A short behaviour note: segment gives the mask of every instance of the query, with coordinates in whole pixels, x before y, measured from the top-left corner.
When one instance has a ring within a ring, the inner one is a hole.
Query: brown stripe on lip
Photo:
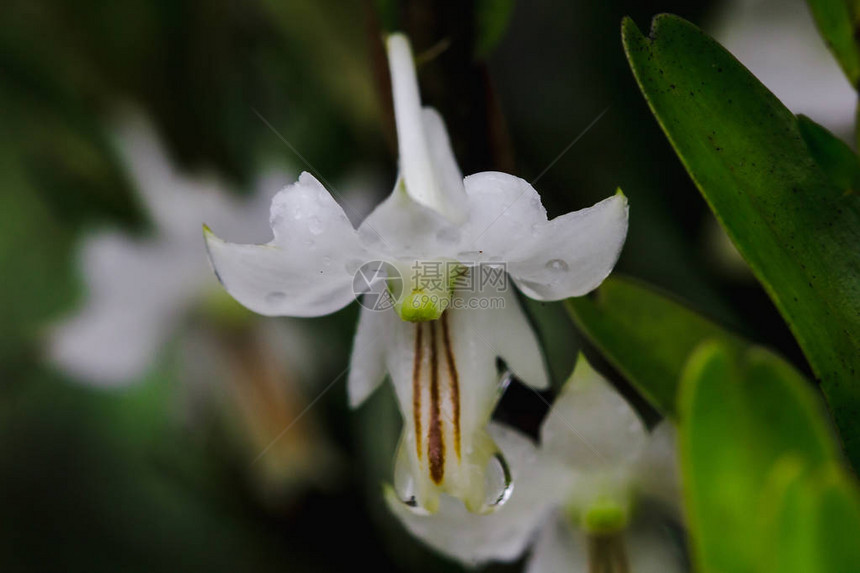
[[[422,330],[420,321],[416,325],[414,354],[413,377],[413,419],[415,434],[417,456],[420,461],[422,459],[421,434],[421,369],[423,357]]]
[[[438,361],[435,321],[428,322],[430,341],[430,414],[428,438],[428,453],[430,476],[434,483],[441,484],[444,474],[445,445],[443,439],[441,427],[439,396]]]
[[[449,331],[447,311],[442,314],[441,319],[444,346],[449,375],[450,385],[450,393],[453,410],[454,435],[455,439],[454,445],[457,458],[461,458],[460,408],[459,381],[458,373],[451,343]]]

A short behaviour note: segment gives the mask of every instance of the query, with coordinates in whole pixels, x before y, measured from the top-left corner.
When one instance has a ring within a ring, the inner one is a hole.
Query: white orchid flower
[[[504,463],[485,428],[501,391],[495,358],[501,357],[516,376],[537,389],[548,385],[539,345],[513,293],[501,288],[495,305],[486,305],[484,293],[454,289],[456,281],[476,274],[481,264],[504,269],[526,295],[545,301],[583,295],[598,286],[614,267],[627,232],[627,202],[620,192],[592,207],[549,220],[536,191],[524,180],[503,173],[485,172],[462,178],[442,119],[436,111],[421,105],[411,49],[405,36],[396,33],[387,39],[399,147],[401,175],[392,194],[355,229],[333,197],[312,175],[304,172],[296,183],[279,192],[272,203],[270,220],[275,239],[263,246],[226,243],[207,230],[206,237],[212,264],[225,289],[245,306],[264,315],[317,316],[336,311],[353,300],[356,271],[369,261],[385,261],[387,287],[395,296],[394,307],[381,311],[363,307],[355,340],[348,383],[350,403],[357,407],[389,374],[396,391],[405,424],[394,479],[404,500],[417,510],[436,511],[441,492],[463,500],[470,511],[486,511],[506,500],[505,492],[487,492],[485,476],[494,459],[504,473]],[[419,282],[428,265],[444,265],[445,269],[433,284]]]
[[[510,502],[491,515],[464,515],[463,509],[444,503],[437,515],[423,516],[407,511],[389,495],[388,505],[411,533],[440,552],[469,566],[491,561],[510,561],[518,558],[536,537],[527,568],[528,573],[541,573],[601,571],[607,573],[669,573],[682,570],[682,562],[670,539],[637,503],[646,499],[667,509],[671,517],[679,517],[679,492],[672,425],[663,421],[650,434],[627,402],[581,356],[573,373],[542,425],[540,448],[514,430],[493,427],[493,434],[510,461],[511,470],[517,477],[515,491]]]
[[[287,178],[271,171],[257,185],[256,194],[243,200],[237,197],[215,176],[190,176],[175,167],[151,125],[140,114],[125,113],[112,124],[113,140],[152,224],[152,231],[140,239],[117,231],[95,233],[83,241],[80,263],[88,294],[84,306],[51,329],[47,353],[55,365],[80,382],[103,387],[124,387],[141,380],[156,363],[161,350],[172,340],[179,349],[184,413],[194,420],[215,410],[228,421],[241,450],[252,459],[261,455],[250,473],[264,495],[285,497],[296,488],[330,477],[334,455],[311,417],[294,420],[306,404],[299,383],[315,378],[318,369],[306,330],[290,321],[263,323],[229,299],[212,276],[198,231],[203,219],[251,241],[265,239],[269,227],[263,222],[271,199],[270,189]],[[199,311],[229,316],[229,328],[192,328],[192,315]],[[225,348],[223,336],[240,337],[242,342]],[[276,440],[287,425],[292,427],[289,435]]]
[[[158,353],[195,305],[218,291],[208,266],[201,257],[202,247],[198,233],[190,229],[199,228],[203,217],[233,233],[243,233],[250,241],[265,237],[266,229],[260,229],[259,219],[264,216],[271,197],[260,191],[247,200],[235,199],[215,177],[192,177],[177,171],[150,125],[141,117],[129,113],[114,124],[114,142],[155,228],[151,235],[139,239],[119,231],[99,231],[84,240],[80,254],[80,266],[86,283],[87,299],[83,307],[51,329],[48,350],[50,358],[60,368],[85,383],[102,386],[123,386],[140,379],[153,364]],[[269,179],[257,187],[262,188],[275,182]]]
[[[682,570],[682,563],[665,531],[642,515],[636,516],[637,503],[645,499],[661,504],[672,517],[680,518],[680,492],[674,442],[674,426],[664,420],[649,433],[637,414],[620,394],[580,356],[573,375],[554,404],[541,429],[542,480],[546,483],[553,475],[560,492],[557,509],[541,529],[527,568],[528,573],[545,573],[559,571],[604,571],[608,573],[669,573]]]

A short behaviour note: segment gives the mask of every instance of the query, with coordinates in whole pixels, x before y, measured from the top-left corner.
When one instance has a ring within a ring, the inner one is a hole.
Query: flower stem
[[[588,573],[631,573],[622,531],[608,534],[587,534]]]

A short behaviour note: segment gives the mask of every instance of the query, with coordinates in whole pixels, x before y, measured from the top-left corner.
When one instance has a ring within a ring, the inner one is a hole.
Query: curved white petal
[[[402,178],[399,178],[392,193],[372,211],[359,227],[359,236],[365,245],[392,258],[438,259],[445,257],[454,258],[459,249],[459,239],[461,235],[459,228],[437,212],[415,201],[407,194]]]
[[[350,407],[354,408],[361,404],[384,380],[386,373],[386,364],[385,357],[388,340],[388,333],[396,327],[393,321],[399,319],[395,312],[387,311],[378,311],[362,306],[351,354],[347,387]]]
[[[485,260],[494,255],[508,263],[521,250],[530,250],[537,229],[547,222],[547,214],[535,189],[523,179],[502,172],[480,172],[466,177],[464,182],[469,205],[469,216],[463,248]]]
[[[95,236],[84,243],[81,264],[88,288],[88,298],[81,311],[54,327],[50,335],[48,352],[53,362],[62,369],[83,380],[100,385],[120,385],[131,382],[143,375],[177,321],[181,319],[181,312],[206,281],[205,265],[168,245],[155,242],[148,244],[134,242],[121,235],[112,233]]]
[[[550,510],[550,501],[546,497],[547,487],[528,487],[534,476],[534,471],[537,464],[537,453],[534,444],[526,437],[513,430],[494,423],[489,430],[510,465],[514,486],[513,492],[508,502],[495,512],[487,515],[470,513],[459,500],[442,495],[438,512],[432,515],[417,515],[401,502],[391,488],[386,493],[386,500],[390,509],[411,533],[441,553],[458,560],[467,565],[475,565],[489,561],[510,561],[519,557],[533,537],[539,524],[543,521]]]
[[[426,106],[422,111],[422,122],[427,140],[429,153],[436,175],[436,182],[439,187],[439,192],[444,195],[448,212],[445,216],[453,222],[461,224],[467,220],[467,199],[465,191],[463,175],[457,163],[444,120],[437,110]]]
[[[453,222],[462,222],[466,216],[462,179],[454,175],[459,173],[444,125],[438,115],[433,111],[422,109],[412,51],[408,40],[403,34],[393,34],[387,38],[387,44],[401,169],[409,195],[416,201],[435,210]]]
[[[223,232],[234,235],[244,241],[262,241],[268,236],[269,230],[264,219],[271,197],[265,189],[250,199],[243,200],[231,194],[225,183],[212,174],[184,173],[173,163],[164,144],[160,139],[153,125],[141,114],[128,112],[117,117],[112,125],[113,141],[139,195],[159,234],[175,242],[173,247],[199,250],[199,228],[205,222]]]
[[[542,450],[548,454],[566,462],[578,469],[601,471],[634,464],[646,446],[647,434],[644,426],[639,417],[628,403],[600,374],[593,370],[584,357],[580,355],[573,374],[557,398],[542,426],[541,433]]]
[[[651,431],[645,448],[637,464],[636,471],[638,484],[642,494],[656,499],[673,511],[674,515],[679,518],[682,514],[681,505],[681,495],[677,455],[675,426],[668,420],[663,420]]]
[[[452,310],[452,327],[465,333],[463,337],[467,342],[464,351],[468,353],[470,365],[482,363],[482,369],[489,369],[490,363],[494,364],[497,357],[503,359],[513,374],[524,383],[536,389],[547,389],[549,385],[546,367],[537,337],[511,287],[500,290],[455,292],[460,310]]]
[[[597,287],[610,273],[619,257],[627,233],[628,209],[626,197],[619,193],[588,208],[562,215],[550,221],[539,230],[533,251],[521,254],[521,259],[510,262],[509,271],[522,291],[529,296],[541,300],[557,300],[586,294]]]
[[[557,512],[548,519],[542,528],[527,563],[525,573],[585,573],[589,571],[587,552],[582,534],[571,527],[561,512]]]
[[[598,286],[611,271],[617,260],[626,237],[628,208],[626,198],[619,193],[588,208],[566,214],[548,221],[536,191],[522,179],[502,173],[487,172],[466,177],[466,188],[470,203],[469,233],[473,250],[478,251],[485,261],[489,255],[507,262],[508,270],[521,290],[528,296],[541,300],[556,300],[585,294]]]
[[[270,316],[317,316],[334,312],[353,300],[352,282],[354,273],[368,257],[346,215],[320,183],[311,174],[303,173],[297,182],[278,193],[272,203],[270,221],[276,238],[266,245],[243,245],[225,242],[207,230],[205,235],[208,252],[215,272],[227,291],[242,304],[258,313]]]
[[[404,419],[404,428],[399,463],[411,477],[417,503],[432,512],[438,503],[440,493],[447,493],[462,500],[471,511],[483,511],[493,494],[485,486],[485,475],[497,447],[485,431],[491,414],[504,388],[496,364],[497,357],[503,358],[515,374],[531,385],[544,388],[548,383],[542,357],[536,339],[511,292],[502,292],[498,298],[504,304],[499,308],[481,307],[479,293],[455,294],[451,306],[438,320],[415,323],[404,322],[390,309],[387,326],[379,326],[386,331],[385,354],[386,368],[392,379]],[[381,322],[386,319],[373,317],[367,321]],[[371,369],[374,379],[378,381],[378,372]],[[358,386],[353,396],[360,397]]]

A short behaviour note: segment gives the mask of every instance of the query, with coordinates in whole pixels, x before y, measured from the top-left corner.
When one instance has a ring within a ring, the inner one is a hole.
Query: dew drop
[[[496,452],[489,462],[485,474],[485,485],[486,497],[484,506],[481,512],[488,513],[495,511],[506,503],[511,496],[514,486],[512,475],[507,461],[501,452]]]
[[[559,272],[557,273],[565,272],[569,270],[568,264],[564,260],[560,259],[552,259],[547,262],[545,266],[548,269],[554,272]]]
[[[265,298],[268,304],[277,304],[281,302],[286,299],[286,293],[279,291],[274,291],[267,294]]]
[[[416,494],[416,484],[414,478],[403,464],[396,464],[394,479],[394,490],[401,502],[413,513],[417,515],[429,515],[428,511],[419,505]]]
[[[308,228],[310,232],[314,235],[320,235],[324,230],[324,225],[318,217],[314,216],[309,219],[308,224]]]
[[[451,244],[456,243],[460,240],[461,236],[460,230],[455,227],[448,227],[438,230],[435,237],[441,242]]]

